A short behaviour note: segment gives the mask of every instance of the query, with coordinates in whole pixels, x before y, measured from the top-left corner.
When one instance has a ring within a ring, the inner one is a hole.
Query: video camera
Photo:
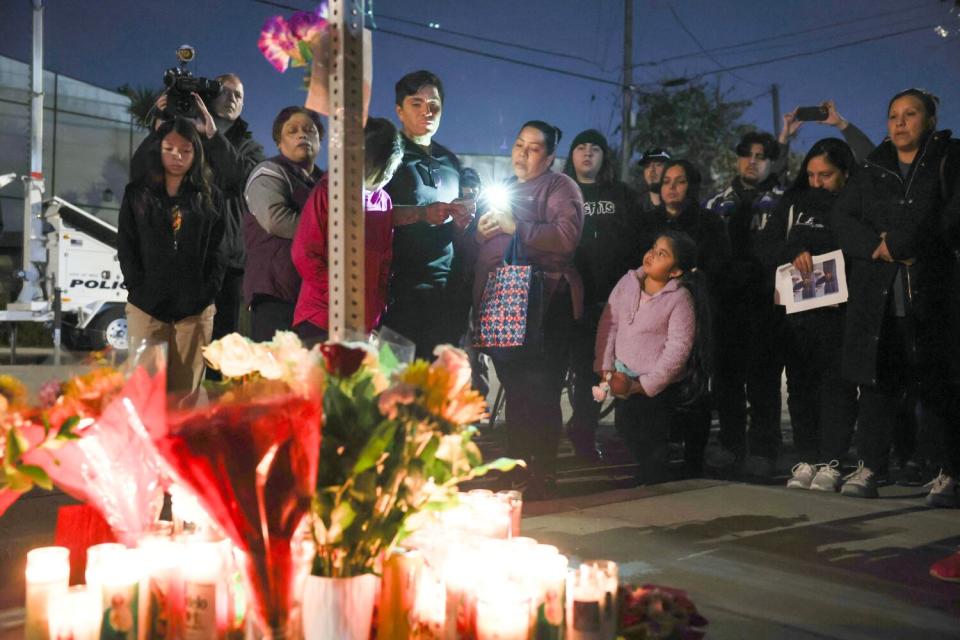
[[[192,93],[197,93],[209,109],[221,90],[221,82],[214,80],[193,76],[185,66],[196,57],[195,48],[185,44],[179,47],[176,52],[179,63],[177,67],[167,69],[164,73],[163,80],[167,88],[167,100],[166,115],[171,118],[178,116],[189,118],[193,118],[199,115]]]

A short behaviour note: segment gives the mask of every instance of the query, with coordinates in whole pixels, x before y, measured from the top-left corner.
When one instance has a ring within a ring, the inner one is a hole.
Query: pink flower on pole
[[[285,72],[290,62],[291,57],[297,53],[297,44],[292,35],[289,24],[282,16],[274,16],[266,21],[260,35],[258,47],[270,64],[280,72]]]

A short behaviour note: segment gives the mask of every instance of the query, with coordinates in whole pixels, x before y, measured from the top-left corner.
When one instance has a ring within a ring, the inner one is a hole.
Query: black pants
[[[213,340],[219,339],[231,333],[238,331],[240,312],[242,304],[242,293],[243,271],[228,268],[225,273],[222,286],[215,300],[216,310],[213,328]]]
[[[328,331],[308,321],[303,321],[292,329],[306,346],[311,347],[317,343],[327,342],[329,335]]]
[[[584,317],[574,323],[571,334],[569,368],[573,375],[572,396],[571,402],[573,413],[568,424],[568,435],[577,451],[588,451],[595,446],[595,435],[602,405],[593,399],[592,387],[599,383],[599,378],[594,369],[596,335],[600,316],[602,309],[602,305],[594,305],[584,310]]]
[[[642,483],[660,482],[666,479],[668,464],[668,441],[671,428],[675,421],[678,390],[675,384],[655,396],[633,395],[625,399],[617,399],[615,405],[615,426],[620,436],[632,453],[638,465],[637,480]]]
[[[812,463],[843,459],[849,449],[857,416],[857,387],[841,378],[842,344],[845,314],[842,309],[815,309],[787,317],[789,333],[786,367],[789,409],[795,447],[803,460]]]
[[[493,359],[497,374],[505,393],[506,417],[506,450],[508,456],[526,460],[531,477],[540,478],[555,476],[558,445],[562,428],[561,395],[569,351],[569,340],[573,317],[571,295],[564,281],[551,298],[544,320],[544,352],[540,355],[514,360]]]
[[[251,305],[251,339],[256,342],[263,342],[272,340],[276,331],[288,331],[292,329],[295,304],[271,296],[256,295]]]
[[[873,385],[861,385],[857,433],[857,451],[865,466],[876,472],[887,470],[891,445],[898,416],[916,384],[916,365],[914,357],[913,319],[908,317],[903,318],[886,315],[883,319],[877,349],[877,383]]]
[[[455,345],[459,344],[459,340],[466,330],[466,322],[464,318],[459,326],[454,326],[454,315],[459,319],[460,315],[452,308],[445,289],[441,288],[420,289],[397,292],[388,307],[382,321],[382,325],[389,328],[410,340],[416,345],[416,357],[432,361],[434,348],[440,344],[447,343]]]
[[[719,415],[721,444],[741,457],[748,453],[772,459],[776,458],[782,439],[780,427],[782,354],[783,316],[769,303],[746,303],[722,305],[717,323],[717,359],[715,381],[715,402]],[[747,433],[747,402],[750,407],[749,433]]]

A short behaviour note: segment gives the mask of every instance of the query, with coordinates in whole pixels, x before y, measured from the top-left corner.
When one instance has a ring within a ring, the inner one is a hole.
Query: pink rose
[[[454,383],[449,395],[456,396],[471,383],[472,374],[468,356],[464,351],[447,344],[441,344],[436,347],[434,351],[436,359],[433,365],[446,369],[454,379]]]

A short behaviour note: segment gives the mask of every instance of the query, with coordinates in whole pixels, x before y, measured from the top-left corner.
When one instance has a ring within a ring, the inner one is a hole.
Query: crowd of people
[[[787,113],[780,136],[747,132],[736,147],[736,176],[719,193],[705,194],[696,158],[677,158],[664,148],[650,148],[639,161],[640,189],[621,183],[608,141],[594,128],[573,137],[562,172],[552,170],[563,133],[550,123],[534,119],[519,126],[511,152],[510,200],[504,204],[485,199],[481,177],[435,140],[444,107],[443,83],[430,71],[415,71],[396,82],[396,121],[370,117],[365,127],[366,329],[387,327],[413,341],[418,357],[430,357],[439,343],[459,344],[471,351],[477,386],[486,392],[483,361],[472,347],[477,314],[491,273],[517,255],[542,277],[542,308],[535,347],[489,352],[505,395],[507,453],[529,463],[518,479],[532,498],[553,493],[562,423],[561,392],[570,372],[573,413],[565,429],[578,457],[603,458],[595,438],[603,393],[615,396],[615,428],[637,459],[639,483],[667,480],[671,439],[683,445],[685,470],[771,477],[781,448],[781,380],[785,370],[794,447],[800,458],[786,486],[875,499],[879,480],[912,471],[929,481],[928,505],[957,507],[960,462],[960,145],[937,127],[939,100],[921,89],[901,91],[887,105],[887,138],[877,146],[826,101],[824,124],[840,132],[813,145],[788,183],[789,143],[804,122]],[[170,390],[192,393],[203,378],[202,345],[237,328],[242,306],[250,311],[250,338],[269,341],[277,330],[295,330],[304,340],[325,340],[329,331],[328,184],[316,161],[325,130],[318,115],[299,106],[281,109],[271,131],[278,153],[267,159],[242,119],[243,85],[237,75],[226,74],[220,98],[208,106],[196,95],[197,118],[168,117],[161,97],[156,129],[137,151],[121,210],[119,256],[128,291],[127,317],[131,341],[150,339],[168,342]],[[809,275],[815,256],[839,249],[845,255],[848,303],[788,314],[774,302],[774,273],[782,263]],[[713,412],[720,422],[719,444],[707,447]]]

